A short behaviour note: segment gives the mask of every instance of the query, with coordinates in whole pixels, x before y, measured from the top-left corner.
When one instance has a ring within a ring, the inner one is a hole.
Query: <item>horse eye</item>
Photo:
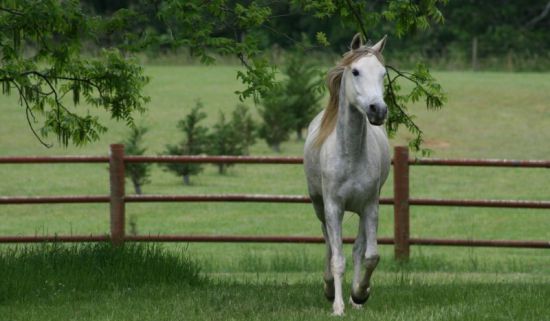
[[[352,69],[352,74],[355,76],[359,76],[359,71],[356,69]]]

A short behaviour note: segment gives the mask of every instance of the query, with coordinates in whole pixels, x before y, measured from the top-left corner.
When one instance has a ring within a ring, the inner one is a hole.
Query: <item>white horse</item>
[[[328,73],[327,80],[330,96],[327,108],[315,117],[309,126],[304,151],[304,163],[309,193],[317,216],[322,223],[322,229],[326,243],[326,266],[324,274],[324,295],[333,302],[333,315],[344,315],[344,304],[342,294],[342,285],[345,268],[345,260],[342,248],[342,221],[345,210],[357,213],[360,217],[358,232],[353,249],[354,272],[350,302],[354,307],[359,308],[366,302],[370,294],[370,278],[379,261],[377,242],[378,210],[380,190],[386,179],[390,168],[389,142],[383,125],[387,112],[387,106],[383,99],[383,93],[385,70],[381,55],[386,37],[371,47],[364,46],[359,34],[352,39],[350,51],[344,54],[342,61]]]

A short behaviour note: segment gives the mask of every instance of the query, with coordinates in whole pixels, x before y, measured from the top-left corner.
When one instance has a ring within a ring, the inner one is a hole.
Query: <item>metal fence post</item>
[[[120,144],[111,144],[110,147],[109,163],[110,183],[110,223],[111,241],[113,245],[120,245],[124,243],[125,229],[125,205],[124,200],[125,192],[124,145]]]
[[[407,261],[409,258],[410,251],[409,232],[409,155],[407,146],[396,146],[394,149],[394,205],[394,238],[395,242],[394,247],[394,255],[396,260]]]

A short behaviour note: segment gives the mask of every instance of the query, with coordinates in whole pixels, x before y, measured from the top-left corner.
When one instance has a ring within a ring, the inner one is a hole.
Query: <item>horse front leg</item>
[[[342,235],[342,224],[343,208],[332,202],[325,202],[325,225],[331,252],[330,266],[332,274],[334,285],[333,315],[340,316],[344,314],[344,303],[342,293],[342,286],[345,268],[345,259],[343,254]]]
[[[322,223],[321,225],[322,231],[324,238],[326,247],[325,260],[325,268],[323,276],[324,286],[324,294],[327,299],[332,302],[334,301],[334,279],[332,275],[331,268],[331,261],[332,253],[326,227],[325,220],[324,204],[322,198],[310,196],[313,202],[313,206],[317,216]]]
[[[324,294],[327,299],[332,302],[334,301],[335,297],[334,279],[332,273],[331,265],[332,251],[327,232],[326,224],[323,221],[322,225],[322,229],[326,247],[325,260],[325,268],[323,277],[324,283]]]
[[[363,239],[366,239],[366,250],[364,253],[364,259],[365,271],[362,279],[357,278],[357,283],[354,277],[354,283],[352,287],[352,291],[351,298],[354,306],[358,307],[364,304],[369,298],[371,289],[370,284],[371,277],[380,259],[378,252],[377,238],[378,218],[378,202],[375,203],[369,205],[361,216],[360,224],[362,225],[359,230],[363,232]]]
[[[354,242],[353,251],[353,256],[354,270],[352,284],[352,292],[350,298],[350,302],[354,308],[361,308],[363,304],[357,303],[361,301],[353,294],[361,292],[360,286],[363,276],[363,267],[366,242],[365,223],[364,225],[365,216],[361,216],[360,219],[357,236]]]

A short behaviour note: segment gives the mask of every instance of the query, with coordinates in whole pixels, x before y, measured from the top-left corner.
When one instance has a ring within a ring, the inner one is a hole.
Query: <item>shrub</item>
[[[129,163],[125,165],[125,176],[131,180],[136,194],[142,194],[142,186],[145,184],[150,183],[150,177],[151,163]],[[148,129],[142,126],[132,128],[127,139],[123,143],[125,146],[125,153],[129,155],[143,155],[147,149],[142,146],[143,140],[143,136],[147,133]]]
[[[178,145],[166,145],[166,150],[161,154],[168,155],[197,155],[205,152],[208,145],[208,129],[205,127],[199,124],[202,120],[206,118],[206,114],[201,111],[203,104],[198,100],[195,107],[186,115],[184,119],[179,121],[177,127],[183,132],[184,138]],[[186,163],[165,163],[161,165],[168,171],[170,171],[183,178],[183,182],[186,186],[190,184],[190,175],[196,175],[202,171],[202,165],[200,164]]]
[[[289,109],[293,115],[294,128],[298,140],[302,140],[302,130],[305,129],[320,110],[320,105],[319,103],[323,96],[323,76],[320,71],[311,60],[307,59],[304,53],[298,52],[292,55],[286,68],[284,71],[287,77],[287,79],[284,84],[285,91],[284,94]]]
[[[280,144],[285,141],[288,140],[290,132],[293,128],[295,123],[293,113],[289,106],[283,87],[274,87],[273,91],[267,96],[262,99],[262,104],[259,108],[259,113],[263,121],[263,122],[259,129],[259,136],[264,139],[269,146],[276,152],[280,152]]]
[[[220,112],[219,121],[213,126],[213,130],[209,137],[209,153],[213,155],[232,155],[236,156],[243,155],[247,155],[249,151],[249,146],[255,142],[256,136],[256,126],[246,106],[241,104],[236,107],[232,114],[231,121],[227,121],[224,113]],[[218,163],[218,173],[224,174],[227,167],[233,164]]]

